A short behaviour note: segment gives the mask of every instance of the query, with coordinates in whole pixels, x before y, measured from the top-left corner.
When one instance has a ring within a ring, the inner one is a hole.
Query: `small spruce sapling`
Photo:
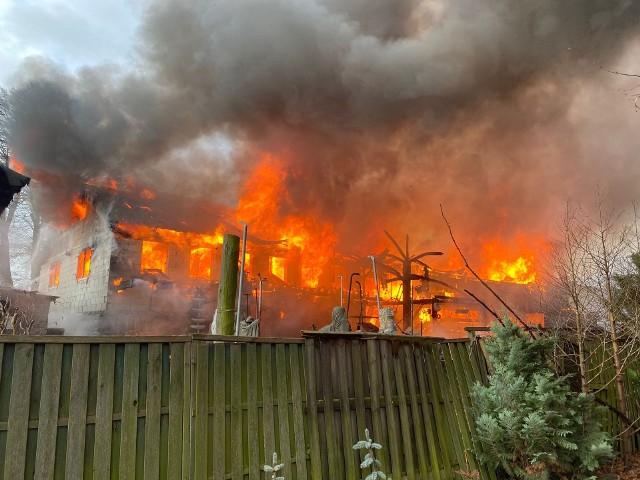
[[[611,440],[601,428],[592,396],[570,391],[568,377],[557,377],[550,367],[549,356],[554,343],[552,338],[532,339],[518,326],[505,319],[504,326],[496,324],[491,327],[494,337],[487,340],[488,357],[494,368],[487,386],[477,383],[471,390],[476,427],[476,437],[482,447],[474,452],[480,462],[492,468],[501,468],[511,477],[529,480],[564,478],[576,479],[592,475],[602,461],[612,457]]]
[[[365,480],[374,480],[378,479],[385,480],[392,480],[391,477],[387,478],[386,474],[380,470],[381,462],[375,457],[375,450],[379,450],[383,447],[379,444],[374,442],[370,437],[368,429],[365,429],[365,434],[366,440],[359,440],[353,447],[354,450],[367,450],[364,460],[359,466],[363,470],[370,468],[371,472],[366,478]]]
[[[278,472],[284,468],[284,463],[278,463],[277,453],[273,453],[272,465],[263,465],[263,469],[267,474],[271,473],[271,477],[269,477],[273,480],[285,480],[285,478],[281,476],[277,476],[277,472]]]

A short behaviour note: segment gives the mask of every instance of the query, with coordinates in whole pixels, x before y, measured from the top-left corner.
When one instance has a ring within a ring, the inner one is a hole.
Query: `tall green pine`
[[[568,377],[557,377],[550,367],[550,356],[554,340],[549,338],[534,339],[507,319],[504,326],[494,324],[491,329],[495,336],[487,340],[487,350],[494,370],[489,379],[489,385],[475,384],[471,392],[476,423],[477,435],[481,448],[475,453],[479,461],[494,469],[501,469],[512,477],[530,480],[570,478],[582,478],[596,469],[602,461],[612,457],[611,441],[597,420],[596,408],[590,395],[570,391]]]

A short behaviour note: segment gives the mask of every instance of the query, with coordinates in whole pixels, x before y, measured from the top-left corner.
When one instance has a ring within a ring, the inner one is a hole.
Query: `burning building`
[[[73,203],[68,223],[57,225],[50,230],[38,283],[39,292],[58,297],[52,309],[50,323],[71,333],[130,334],[163,334],[208,331],[217,301],[217,283],[220,271],[223,232],[237,232],[237,228],[214,217],[201,206],[191,205],[200,222],[171,222],[166,210],[173,199],[157,199],[151,191],[124,192],[111,188],[86,186]],[[273,240],[262,239],[260,231],[249,236],[245,261],[246,280],[242,308],[244,315],[261,316],[263,335],[297,336],[301,329],[317,327],[327,323],[328,313],[344,296],[353,330],[378,323],[376,288],[369,259],[314,250],[306,240],[311,234],[301,219],[290,219],[290,232],[277,232],[264,227],[270,235],[281,234]],[[442,336],[462,336],[465,325],[487,325],[492,318],[464,291],[479,285],[461,273],[436,271],[420,260],[410,272],[413,284],[403,285],[394,274],[394,256],[385,251],[378,256],[381,303],[399,312],[406,333]],[[527,268],[518,276],[510,279],[527,281]],[[404,296],[403,287],[412,289],[408,301]],[[343,285],[337,277],[347,278],[356,280]],[[514,288],[514,283],[506,283],[498,289]],[[249,197],[245,203],[255,206]]]

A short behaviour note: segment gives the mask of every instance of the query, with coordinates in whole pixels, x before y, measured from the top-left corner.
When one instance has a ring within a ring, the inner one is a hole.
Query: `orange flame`
[[[502,261],[495,261],[488,271],[488,279],[495,281],[511,281],[517,283],[527,284],[535,281],[536,277],[536,273],[532,269],[533,258],[518,257],[514,262]]]
[[[80,221],[84,220],[87,216],[89,208],[89,202],[85,199],[80,198],[76,195],[73,202],[71,216],[73,221]]]
[[[190,260],[189,274],[193,278],[211,279],[212,251],[210,248],[203,247],[199,248],[191,249]]]
[[[493,240],[484,244],[483,249],[484,257],[486,260],[486,276],[489,280],[498,281],[503,281],[524,284],[535,282],[537,274],[535,269],[536,257],[535,251],[530,245],[531,241],[527,240],[523,237],[519,237],[516,242],[516,245],[508,245],[498,239]]]
[[[162,243],[150,241],[142,241],[141,266],[141,272],[143,273],[147,270],[159,270],[166,274],[167,270],[168,246]]]
[[[11,168],[15,171],[20,174],[25,174],[25,169],[26,171],[25,165],[12,156],[9,160],[9,167]]]
[[[140,225],[121,222],[116,225],[115,232],[120,235],[137,240],[147,240],[175,244],[182,247],[216,247],[222,244],[223,238],[222,227],[218,227],[212,234],[199,234],[187,232],[182,232],[170,229],[156,228]]]
[[[420,309],[419,314],[419,318],[422,323],[429,322],[432,320],[432,319],[429,308],[425,306],[424,306]]]
[[[140,196],[141,198],[151,200],[155,198],[155,194],[151,191],[149,189],[143,188],[140,192]]]
[[[285,279],[285,266],[284,259],[280,257],[270,257],[270,270],[272,274],[284,281]]]
[[[282,161],[266,153],[243,187],[244,194],[239,201],[236,213],[236,219],[246,221],[261,237],[287,240],[287,244],[298,249],[300,256],[302,282],[304,286],[315,288],[319,282],[319,278],[333,253],[337,240],[333,227],[330,223],[317,220],[310,214],[297,213],[288,196],[285,183],[288,174]],[[284,276],[284,268],[272,273]],[[296,213],[284,213],[291,209]]]

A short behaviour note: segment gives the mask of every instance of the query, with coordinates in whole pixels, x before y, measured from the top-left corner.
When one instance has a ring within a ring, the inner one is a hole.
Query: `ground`
[[[598,472],[598,479],[607,480],[629,480],[640,479],[640,453],[635,453],[632,457],[630,462],[626,469],[621,460],[617,460],[611,464],[603,466]]]

